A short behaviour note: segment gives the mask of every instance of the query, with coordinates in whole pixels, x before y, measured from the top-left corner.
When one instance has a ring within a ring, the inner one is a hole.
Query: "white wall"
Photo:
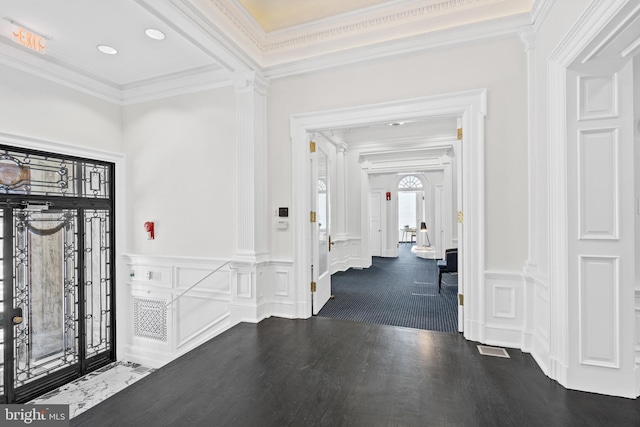
[[[127,200],[130,229],[128,237],[129,252],[137,254],[231,258],[236,248],[237,205],[235,123],[235,95],[232,88],[223,88],[124,107],[124,137],[127,156],[128,172]],[[154,221],[156,226],[155,241],[147,240],[143,228],[144,221]]]
[[[539,273],[544,276],[548,271],[549,261],[547,257],[549,240],[548,235],[549,196],[548,167],[548,144],[548,110],[547,105],[548,99],[547,84],[548,58],[580,16],[586,8],[589,3],[582,0],[565,0],[553,2],[553,7],[536,34],[535,45],[535,64],[537,105],[535,117],[536,123],[536,146],[537,154],[536,189],[537,193],[536,204],[537,239],[538,267]]]
[[[472,89],[488,88],[488,113],[486,123],[486,267],[510,270],[520,270],[526,257],[526,190],[526,128],[526,74],[524,49],[517,38],[510,38],[476,43],[391,58],[300,76],[289,77],[271,82],[269,101],[269,190],[273,205],[278,204],[291,205],[291,141],[289,133],[289,118],[292,114],[411,98]],[[276,259],[292,259],[293,236],[290,231],[278,235],[271,247]],[[350,211],[348,223],[351,228],[354,219]],[[349,177],[356,172],[349,170]]]
[[[0,128],[1,132],[66,144],[114,152],[123,152],[122,137],[121,108],[113,104],[31,75],[16,69],[0,64]]]

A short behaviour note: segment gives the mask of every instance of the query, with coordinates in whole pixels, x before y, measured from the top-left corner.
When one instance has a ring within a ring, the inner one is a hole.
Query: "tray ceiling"
[[[363,60],[409,52],[450,43],[476,39],[484,34],[488,37],[515,35],[518,29],[531,23],[530,10],[534,0],[195,0],[120,0],[98,1],[74,0],[0,0],[0,63],[120,104],[135,103],[186,92],[231,84],[239,75],[256,70],[270,79]],[[156,28],[167,36],[161,41],[151,39],[144,34],[146,28]],[[98,51],[98,45],[108,45],[117,49],[117,55],[106,55]],[[40,38],[45,49],[33,50],[33,39]],[[450,28],[472,28],[468,30],[451,32]]]
[[[393,0],[351,0],[347,1],[341,0],[271,0],[267,1],[261,0],[238,0],[265,32],[269,32],[312,22],[338,15],[359,10],[384,3],[393,3]]]

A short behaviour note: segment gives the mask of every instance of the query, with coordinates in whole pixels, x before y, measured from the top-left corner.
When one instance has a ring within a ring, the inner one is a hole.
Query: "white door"
[[[370,228],[371,250],[371,256],[381,256],[381,241],[382,243],[381,235],[382,223],[381,216],[382,192],[372,192],[370,195]]]
[[[311,154],[311,192],[312,198],[311,203],[312,209],[315,213],[315,221],[311,221],[312,233],[312,279],[315,283],[315,293],[312,289],[312,312],[315,316],[330,298],[331,294],[331,277],[329,265],[329,252],[331,248],[330,225],[330,199],[329,160],[326,149],[318,143],[315,152]]]
[[[568,384],[572,388],[605,392],[624,389],[631,390],[637,387],[633,353],[634,317],[634,196],[633,86],[632,64],[630,60],[622,69],[606,71],[603,66],[596,74],[567,70],[567,128],[567,175],[569,322]]]

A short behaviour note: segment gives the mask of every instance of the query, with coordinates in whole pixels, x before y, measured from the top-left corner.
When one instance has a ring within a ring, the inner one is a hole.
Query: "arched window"
[[[398,184],[398,224],[400,233],[399,241],[412,243],[415,237],[419,219],[421,213],[420,204],[422,201],[422,194],[423,184],[419,177],[414,175],[408,175],[401,178]]]
[[[411,190],[422,189],[423,187],[421,180],[417,176],[413,175],[409,175],[404,177],[399,181],[398,186],[398,190]]]

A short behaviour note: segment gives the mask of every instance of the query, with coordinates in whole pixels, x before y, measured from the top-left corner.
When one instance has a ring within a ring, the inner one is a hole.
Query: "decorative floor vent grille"
[[[507,352],[504,348],[500,348],[481,345],[478,345],[477,347],[480,353],[480,354],[490,356],[506,358],[510,358],[509,354]]]
[[[164,300],[141,298],[134,297],[134,336],[141,337],[166,342],[167,338],[166,305]]]

